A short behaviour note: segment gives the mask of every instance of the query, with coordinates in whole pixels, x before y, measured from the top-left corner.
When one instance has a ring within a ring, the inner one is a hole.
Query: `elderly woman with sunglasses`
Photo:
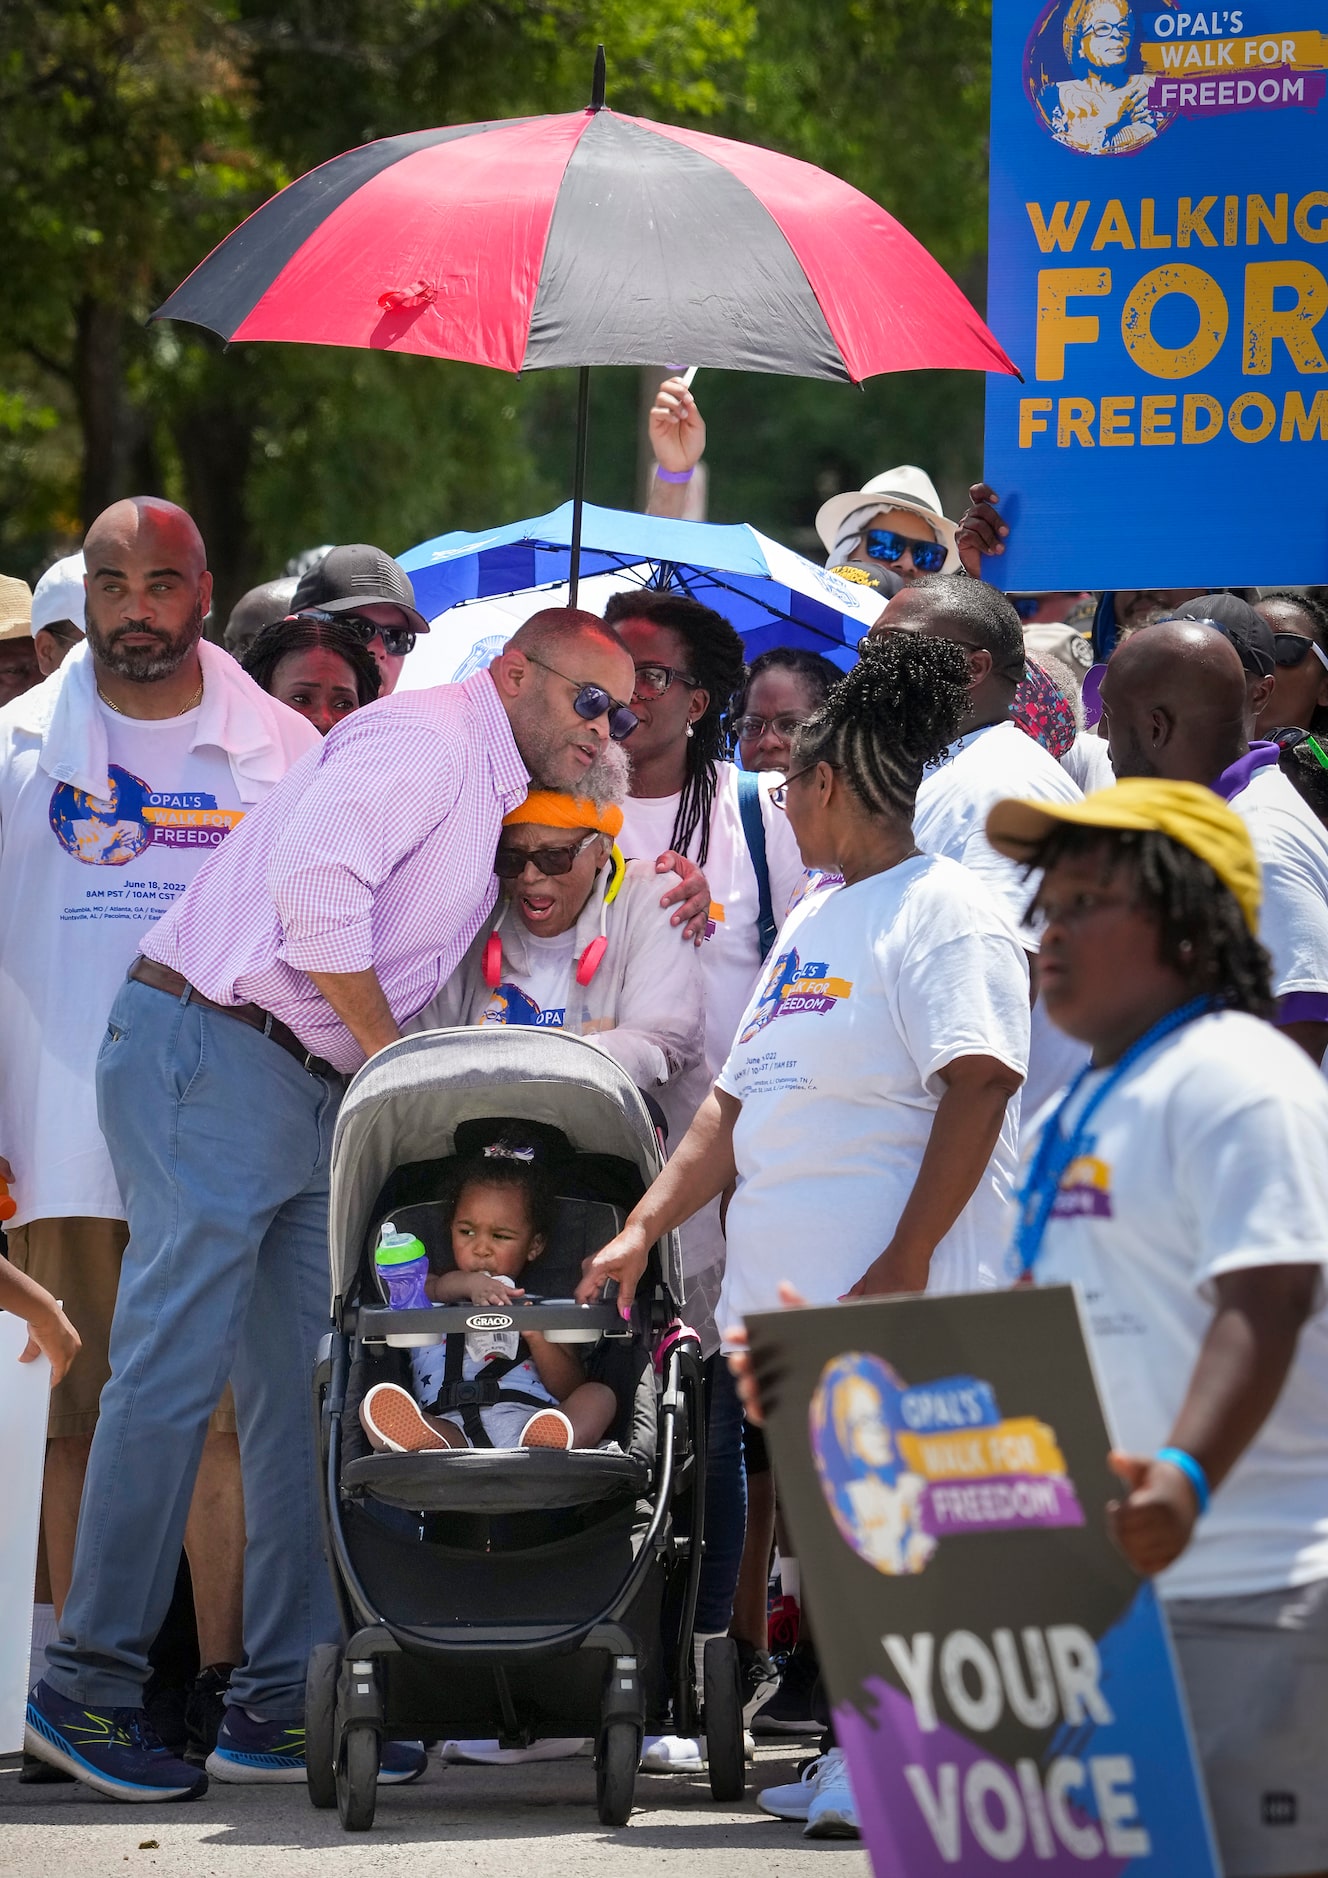
[[[818,511],[814,525],[828,553],[827,566],[858,565],[878,573],[884,570],[905,586],[927,575],[957,570],[956,525],[943,515],[939,496],[928,474],[914,465],[900,465],[873,478],[860,489],[829,498]]]
[[[407,1026],[411,1031],[458,1026],[522,1025],[566,1030],[599,1045],[648,1094],[700,1062],[703,1050],[699,958],[695,947],[682,943],[659,901],[659,886],[668,884],[650,862],[625,862],[615,840],[624,822],[615,798],[625,794],[627,763],[615,747],[598,764],[585,796],[536,789],[505,818],[495,860],[501,897],[460,965],[433,1001]]]

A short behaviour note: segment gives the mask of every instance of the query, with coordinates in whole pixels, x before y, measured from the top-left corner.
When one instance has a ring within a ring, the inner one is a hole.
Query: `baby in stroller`
[[[414,1452],[475,1447],[591,1448],[603,1439],[618,1412],[615,1395],[605,1384],[586,1379],[576,1350],[533,1332],[523,1337],[514,1329],[491,1328],[450,1335],[440,1343],[411,1351],[414,1396],[396,1384],[381,1382],[368,1390],[360,1406],[360,1420],[371,1445],[379,1451]],[[554,1187],[537,1142],[503,1136],[459,1170],[448,1226],[455,1269],[445,1273],[430,1271],[423,1286],[431,1303],[471,1303],[499,1314],[526,1295],[516,1282],[546,1248],[553,1225]],[[438,1411],[448,1385],[484,1378],[499,1385],[495,1401]]]

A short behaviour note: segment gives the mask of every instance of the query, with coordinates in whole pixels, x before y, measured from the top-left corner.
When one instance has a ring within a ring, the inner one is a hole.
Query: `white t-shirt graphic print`
[[[831,1302],[850,1288],[888,1244],[914,1184],[944,1088],[939,1072],[960,1056],[987,1055],[1025,1074],[1029,1039],[1028,967],[1019,938],[988,891],[957,863],[920,855],[861,882],[808,895],[786,921],[717,1084],[744,1105],[733,1136],[739,1183],[727,1216],[728,1258],[718,1322],[733,1324],[749,1311],[776,1307],[778,1283],[787,1278],[812,1302]],[[954,1292],[999,1283],[1010,1230],[1019,1106],[1017,1093],[1007,1107],[997,1147],[972,1199],[933,1255],[928,1289]]]
[[[527,933],[523,939],[530,963],[518,980],[509,972],[495,989],[481,1020],[484,1026],[525,1026],[561,1029],[565,1024],[569,982],[574,969],[575,929],[547,939]],[[516,916],[509,911],[508,919]]]
[[[145,931],[171,906],[213,847],[242,816],[227,754],[214,746],[190,752],[198,712],[160,721],[128,720],[105,711],[111,797],[99,801],[35,768],[13,804],[4,829],[6,875],[22,909],[21,917],[0,917],[4,935],[0,971],[0,1033],[11,1062],[36,1065],[36,1074],[0,1074],[0,1138],[21,1179],[17,1220],[61,1216],[123,1217],[122,1204],[96,1118],[95,1065],[107,1014]]]

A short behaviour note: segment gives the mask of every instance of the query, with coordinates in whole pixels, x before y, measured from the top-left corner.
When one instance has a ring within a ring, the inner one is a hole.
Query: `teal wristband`
[[[1194,1491],[1200,1517],[1206,1512],[1211,1498],[1211,1491],[1205,1470],[1193,1455],[1182,1449],[1167,1445],[1158,1451],[1156,1459],[1176,1467],[1186,1476]]]

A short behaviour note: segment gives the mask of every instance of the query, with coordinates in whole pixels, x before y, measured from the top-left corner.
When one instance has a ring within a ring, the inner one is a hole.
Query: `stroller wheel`
[[[642,1730],[633,1721],[615,1720],[605,1724],[599,1740],[596,1758],[596,1789],[598,1816],[605,1826],[618,1827],[626,1825],[631,1812],[642,1743]]]
[[[732,1802],[742,1799],[746,1788],[743,1715],[738,1650],[733,1638],[712,1636],[705,1643],[703,1664],[704,1722],[711,1792],[715,1801]]]
[[[342,1651],[336,1643],[316,1646],[311,1654],[307,1671],[305,1719],[306,1743],[306,1764],[309,1798],[315,1809],[330,1809],[337,1804],[335,1712],[336,1690]]]
[[[342,1828],[348,1832],[369,1830],[374,1820],[380,1753],[379,1736],[374,1728],[362,1723],[347,1728],[336,1771],[336,1797]]]

